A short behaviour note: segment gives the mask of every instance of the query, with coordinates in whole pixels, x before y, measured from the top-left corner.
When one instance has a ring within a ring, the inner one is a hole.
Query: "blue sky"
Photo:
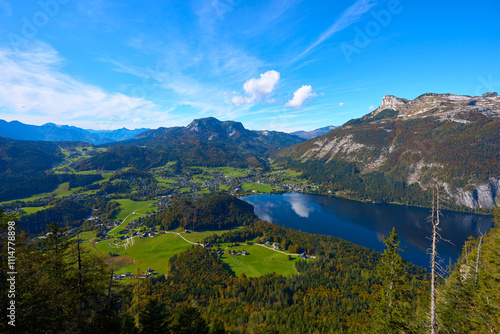
[[[0,118],[34,124],[50,122],[96,129],[130,128],[187,125],[192,119],[211,116],[224,120],[238,120],[251,129],[269,129],[289,132],[301,129],[309,130],[328,125],[340,125],[350,119],[362,116],[379,105],[383,96],[389,94],[411,99],[428,92],[476,95],[491,91],[500,92],[500,4],[497,0],[468,2],[459,1],[395,0],[341,0],[335,1],[281,0],[133,1],[89,0],[85,1],[63,0],[0,0]]]

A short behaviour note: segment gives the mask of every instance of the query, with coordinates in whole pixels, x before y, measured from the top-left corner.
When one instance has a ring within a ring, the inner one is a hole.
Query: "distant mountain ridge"
[[[108,169],[131,166],[141,169],[172,161],[179,161],[186,166],[224,166],[247,167],[265,167],[267,163],[265,159],[282,149],[304,141],[304,139],[285,133],[274,131],[259,131],[246,129],[242,123],[233,121],[221,121],[213,117],[194,120],[185,127],[160,128],[143,132],[132,139],[122,142],[107,144],[109,151],[81,163],[79,169]]]
[[[333,190],[350,194],[357,198],[386,202],[397,202],[428,206],[431,186],[436,183],[443,187],[449,200],[453,205],[477,209],[489,209],[495,204],[495,199],[500,193],[500,96],[496,93],[487,93],[477,97],[448,94],[427,93],[411,100],[388,95],[383,98],[382,103],[376,110],[360,118],[352,120],[322,136],[283,150],[278,156],[292,167],[304,170],[311,178]]]
[[[78,141],[90,143],[96,145],[131,139],[139,133],[149,130],[145,128],[130,130],[125,128],[114,130],[89,130],[67,125],[57,125],[53,123],[47,123],[40,126],[25,124],[18,121],[12,121],[8,122],[4,120],[0,120],[0,135],[6,137],[18,140],[47,141]]]
[[[294,135],[307,140],[315,138],[320,136],[338,127],[336,126],[327,126],[325,127],[324,127],[309,131],[298,131],[292,132],[289,134]]]
[[[182,144],[203,142],[204,143],[221,143],[236,147],[242,151],[247,151],[253,154],[260,154],[267,156],[287,147],[305,141],[301,137],[281,132],[266,130],[249,130],[244,127],[242,123],[234,121],[221,121],[213,117],[192,120],[190,124],[185,127],[161,128],[147,131],[136,136],[130,143],[134,143],[134,139],[142,143],[146,143],[151,146],[161,146],[173,144]]]

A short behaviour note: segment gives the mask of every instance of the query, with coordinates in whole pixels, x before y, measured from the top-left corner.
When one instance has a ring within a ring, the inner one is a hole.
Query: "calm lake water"
[[[403,258],[421,267],[429,268],[429,256],[425,253],[430,246],[431,225],[427,219],[431,209],[385,204],[363,203],[334,197],[296,193],[287,193],[280,195],[258,195],[241,198],[253,205],[255,213],[260,219],[305,232],[319,234],[335,236],[378,251],[383,251],[385,247],[382,241],[382,236],[388,236],[393,226],[395,226],[403,248],[407,246],[407,252],[402,254]],[[443,238],[450,240],[452,244],[443,241],[437,245],[440,256],[446,266],[450,258],[454,263],[461,252],[461,248],[469,236],[478,236],[478,230],[484,233],[493,226],[492,217],[488,216],[448,211],[443,211],[440,225],[442,229],[441,234]]]

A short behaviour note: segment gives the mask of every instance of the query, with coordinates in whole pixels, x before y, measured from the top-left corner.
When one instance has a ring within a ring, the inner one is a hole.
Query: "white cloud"
[[[340,102],[338,105],[340,107],[342,107],[346,104],[344,102]]]
[[[372,105],[368,107],[368,110],[371,111],[375,110],[377,108],[373,105]]]
[[[121,121],[130,120],[133,114],[140,113],[144,115],[158,108],[150,101],[140,98],[135,98],[119,93],[108,93],[98,87],[79,81],[60,71],[60,67],[63,60],[53,48],[46,44],[38,42],[29,49],[14,52],[10,49],[0,49],[0,106],[16,114],[12,118],[32,124],[53,121],[82,125],[87,124],[99,125],[104,128],[113,119]]]
[[[247,98],[239,96],[234,96],[231,100],[235,105],[240,106],[246,103],[250,103],[249,98]]]
[[[307,203],[301,196],[300,198],[300,194],[293,193],[291,194],[286,194],[284,195],[284,199],[290,203],[291,205],[292,210],[300,217],[304,218],[308,218],[312,211],[313,212],[314,212],[314,208]]]
[[[309,85],[303,85],[303,86],[295,91],[293,97],[289,102],[284,105],[287,106],[291,106],[289,107],[299,108],[303,105],[306,100],[307,99],[316,96],[316,93],[312,92],[312,87]]]
[[[235,96],[232,98],[232,102],[237,105],[241,105],[247,103],[251,103],[256,101],[261,100],[267,97],[273,92],[276,85],[280,78],[280,73],[274,70],[270,70],[260,75],[259,79],[253,78],[247,80],[243,86],[244,91],[246,92],[247,96],[243,97],[239,96]]]

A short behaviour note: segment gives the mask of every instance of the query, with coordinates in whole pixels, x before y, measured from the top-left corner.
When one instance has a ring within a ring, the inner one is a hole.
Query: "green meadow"
[[[118,199],[113,201],[120,203],[120,209],[117,215],[116,220],[124,220],[121,225],[113,229],[109,234],[115,234],[125,229],[129,222],[135,219],[148,216],[148,212],[157,211],[157,207],[151,206],[155,201],[154,200],[146,201],[135,201],[128,199]]]
[[[298,258],[294,255],[291,260],[288,260],[287,255],[279,253],[269,248],[256,245],[242,245],[231,247],[226,249],[222,257],[222,261],[227,264],[235,274],[237,277],[243,273],[248,277],[256,277],[267,274],[272,272],[286,276],[296,274],[295,263]],[[245,250],[250,255],[230,255],[229,250]]]
[[[168,267],[168,261],[173,255],[188,249],[193,246],[185,241],[176,234],[161,234],[151,238],[147,237],[143,238],[133,237],[134,246],[115,248],[109,246],[110,240],[104,240],[93,246],[102,253],[107,254],[112,253],[134,259],[133,264],[120,268],[116,268],[118,274],[129,272],[135,272],[137,268],[140,273],[145,273],[149,267],[161,274],[167,273]]]
[[[117,274],[128,272],[134,272],[145,273],[149,267],[161,274],[168,272],[168,261],[175,254],[196,246],[184,240],[174,233],[160,234],[154,237],[133,238],[133,245],[129,242],[127,248],[117,246],[127,243],[114,238],[103,240],[96,244],[92,244],[90,240],[95,237],[94,232],[82,232],[79,239],[86,240],[82,245],[91,251],[106,256],[106,262],[115,269]],[[295,269],[296,255],[290,261],[285,254],[279,253],[269,248],[256,245],[240,245],[227,248],[221,259],[238,277],[242,273],[249,277],[255,277],[273,272],[279,274],[289,276],[297,273]],[[191,242],[201,241],[206,237],[216,233],[220,235],[231,230],[221,230],[219,231],[205,231],[186,233],[182,233],[183,237]],[[235,249],[240,251],[244,249],[250,255],[229,255],[227,251]],[[224,243],[221,247],[228,247]],[[177,233],[183,229],[177,229]]]
[[[43,206],[39,207],[22,207],[21,209],[26,212],[27,215],[35,213],[39,211],[41,211],[53,207],[51,206]]]
[[[247,176],[248,172],[248,170],[247,169],[228,167],[218,167],[213,169],[222,172],[229,177],[234,178],[238,178]]]
[[[255,191],[268,193],[272,192],[272,188],[271,185],[267,184],[249,183],[245,183],[243,184],[242,185],[242,189],[246,191],[250,191],[255,190]]]

